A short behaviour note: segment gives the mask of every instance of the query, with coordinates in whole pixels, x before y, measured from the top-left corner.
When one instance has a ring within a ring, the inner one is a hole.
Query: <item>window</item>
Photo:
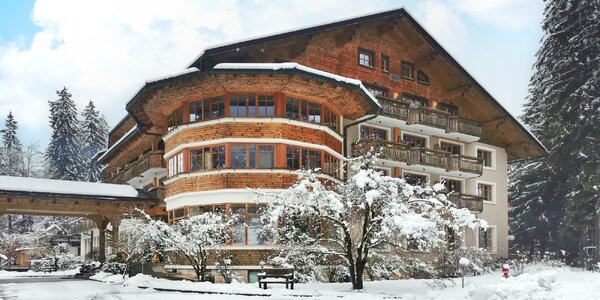
[[[259,145],[258,148],[258,167],[266,169],[275,167],[274,166],[274,156],[275,158],[274,150],[274,146],[270,145]]]
[[[381,71],[384,72],[389,73],[390,71],[390,60],[388,56],[383,54],[381,54]]]
[[[252,117],[256,116],[256,96],[253,94],[235,94],[230,96],[230,115],[234,117]]]
[[[260,211],[263,206],[248,204],[235,204],[231,206],[231,211],[234,217],[234,222],[232,230],[232,243],[240,245],[262,245],[267,244],[268,238],[262,233],[262,223],[260,217]]]
[[[477,149],[477,157],[483,160],[483,166],[488,167],[493,167],[492,160],[492,152],[490,151],[479,149]]]
[[[182,111],[181,107],[179,107],[171,113],[168,117],[167,121],[168,129],[170,130],[182,124]]]
[[[211,148],[211,152],[212,168],[215,169],[220,169],[225,167],[225,146],[216,146]]]
[[[300,169],[300,148],[292,147],[288,146],[286,152],[287,168],[292,170],[296,170]]]
[[[324,157],[324,164],[323,173],[337,178],[339,175],[339,160],[333,156],[325,152]]]
[[[271,117],[275,115],[275,103],[274,96],[272,95],[259,95],[258,98],[258,116],[261,117]]]
[[[414,64],[406,61],[402,61],[401,64],[401,76],[406,79],[413,80],[414,78]]]
[[[461,193],[462,189],[461,190],[462,185],[462,181],[458,180],[446,179],[444,181],[445,188],[447,192],[450,192]]]
[[[368,126],[362,126],[361,124],[360,129],[360,139],[363,140],[380,140],[384,141],[387,140],[387,130],[379,128]]]
[[[322,107],[323,123],[323,124],[327,126],[335,131],[338,131],[339,127],[339,121],[337,116],[331,111],[325,107]]]
[[[190,171],[202,171],[214,169],[220,169],[225,167],[225,146],[214,146],[212,147],[206,147],[202,149],[198,149],[190,150]]]
[[[216,96],[218,97],[205,98],[203,104],[203,119],[205,120],[222,117],[225,115],[225,96]]]
[[[243,145],[233,145],[231,146],[230,147],[230,156],[231,168],[247,168],[247,146]]]
[[[439,110],[444,111],[448,113],[453,116],[457,116],[458,114],[458,107],[452,104],[440,102],[438,102],[436,108]]]
[[[427,74],[420,70],[418,70],[417,73],[417,82],[421,84],[428,85],[429,85],[429,78]]]
[[[424,98],[408,94],[404,93],[402,96],[402,99],[407,102],[408,102],[411,107],[419,106],[428,107],[428,100]]]
[[[252,144],[250,145],[234,145],[230,146],[230,160],[231,168],[258,168],[264,168],[266,169],[274,167],[274,145],[258,145]]]
[[[403,134],[402,137],[403,142],[411,147],[426,147],[427,145],[427,140],[426,138],[408,134]]]
[[[460,155],[461,153],[461,145],[457,144],[444,142],[440,142],[440,149],[443,151],[449,152],[453,154]]]
[[[202,120],[202,106],[203,100],[198,100],[200,101],[193,101],[189,103],[189,118],[190,122],[193,122]]]
[[[483,197],[483,200],[489,202],[495,202],[495,200],[493,196],[493,185],[491,184],[478,183],[478,195]]]
[[[318,168],[321,169],[321,151],[317,150],[309,149],[302,149],[302,165],[305,169],[314,170]]]
[[[294,119],[300,119],[300,100],[295,98],[287,97],[286,98],[286,117]]]
[[[306,102],[307,112],[306,116],[308,121],[312,123],[321,123],[321,105],[319,104],[310,102]],[[305,102],[303,99],[303,103]]]
[[[408,184],[415,186],[423,186],[427,185],[428,181],[428,179],[426,175],[421,175],[419,174],[409,173],[408,172],[403,174],[403,177]]]
[[[489,226],[485,229],[480,228],[478,234],[479,243],[478,247],[486,250],[491,252],[495,252],[495,227],[493,227]]]
[[[168,176],[171,177],[177,174],[183,173],[184,172],[183,161],[183,153],[179,153],[168,160]]]
[[[375,57],[374,52],[364,49],[360,49],[359,47],[358,54],[358,61],[359,65],[367,67],[374,68],[375,66]]]
[[[372,94],[377,97],[388,97],[388,93],[387,89],[370,85],[367,85],[366,87],[368,91]]]

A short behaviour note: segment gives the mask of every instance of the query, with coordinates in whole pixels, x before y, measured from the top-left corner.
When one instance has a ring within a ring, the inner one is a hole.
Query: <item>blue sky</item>
[[[544,3],[540,0],[455,0],[385,1],[313,0],[293,1],[249,0],[245,1],[227,0],[214,1],[192,0],[161,1],[157,0],[1,0],[0,5],[0,121],[12,110],[20,125],[19,135],[25,142],[38,141],[45,147],[49,137],[47,100],[55,100],[55,91],[65,86],[69,88],[80,111],[91,98],[104,114],[112,127],[125,115],[124,105],[147,80],[182,70],[206,47],[216,44],[308,26],[404,6],[488,91],[514,115],[520,115],[542,33],[540,27]]]

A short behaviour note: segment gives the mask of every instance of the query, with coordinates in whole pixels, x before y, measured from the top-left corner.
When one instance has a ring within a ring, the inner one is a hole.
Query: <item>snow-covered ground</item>
[[[44,273],[46,272],[35,272],[31,271],[25,272],[17,272],[0,270],[0,279],[16,278],[29,277],[64,277],[73,276],[79,272],[79,268],[73,268],[75,269],[64,271],[50,272]]]
[[[304,284],[297,284],[295,290],[285,290],[281,285],[266,290],[258,289],[257,284],[214,284],[154,279],[148,276],[136,276],[122,283],[104,283],[96,281],[74,281],[31,283],[15,283],[0,285],[0,298],[15,299],[140,299],[148,300],[169,298],[174,299],[257,299],[253,297],[230,294],[239,293],[260,295],[260,298],[279,299],[300,299],[296,296],[312,296],[319,299],[388,299],[392,298],[405,299],[517,299],[597,299],[600,294],[600,274],[570,268],[536,265],[528,268],[525,274],[507,279],[501,278],[501,272],[474,277],[465,277],[466,288],[461,288],[459,279],[444,281],[446,287],[442,287],[431,280],[409,280],[366,282],[364,291],[351,291],[349,283],[335,284],[316,283]],[[216,292],[225,294],[209,294],[181,293],[158,291],[151,288],[194,290],[206,292]],[[140,289],[135,286],[153,287],[148,289]]]

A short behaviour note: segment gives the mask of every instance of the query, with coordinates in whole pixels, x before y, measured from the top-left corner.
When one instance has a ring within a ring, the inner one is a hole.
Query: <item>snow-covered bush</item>
[[[467,259],[470,263],[464,271],[479,274],[489,272],[496,264],[496,259],[491,256],[488,252],[483,249],[471,247],[468,248],[462,247],[454,249],[441,246],[443,247],[437,247],[433,252],[435,257],[434,262],[434,269],[431,278],[440,278],[457,277],[461,275],[461,269],[459,263],[459,259]]]
[[[220,214],[208,213],[179,220],[171,225],[151,218],[142,211],[138,211],[144,218],[135,220],[122,229],[122,237],[130,255],[152,255],[158,251],[168,250],[177,252],[185,257],[193,268],[199,281],[214,280],[206,268],[209,253],[220,251],[220,247],[224,245],[228,237],[228,230],[232,224],[232,220]]]
[[[461,227],[475,228],[483,225],[466,209],[458,209],[441,194],[436,192],[443,189],[443,185],[437,184],[432,188],[426,188],[411,186],[402,179],[385,176],[374,168],[375,156],[367,156],[349,160],[352,176],[345,182],[327,182],[319,178],[316,172],[308,171],[302,172],[298,181],[290,188],[280,193],[269,193],[257,191],[258,194],[274,199],[268,207],[266,214],[266,230],[271,232],[283,258],[301,260],[306,257],[307,262],[293,262],[294,267],[299,268],[320,261],[333,261],[346,267],[354,289],[363,289],[363,275],[370,259],[378,255],[385,255],[401,257],[400,249],[403,241],[410,240],[418,250],[443,243],[443,232],[440,228],[451,228],[457,233]],[[403,259],[390,261],[392,268],[402,269]]]
[[[231,267],[233,264],[233,260],[231,255],[223,255],[219,261],[215,262],[215,266],[219,273],[223,278],[225,283],[232,283],[235,278],[235,276]]]
[[[106,262],[108,263],[104,263],[101,270],[107,273],[118,274],[124,274],[127,272],[128,268],[127,264],[123,263],[115,262]]]

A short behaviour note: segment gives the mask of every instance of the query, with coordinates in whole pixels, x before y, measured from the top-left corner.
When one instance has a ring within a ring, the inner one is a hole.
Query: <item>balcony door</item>
[[[388,132],[387,130],[370,126],[361,126],[360,129],[360,139],[363,140],[371,140],[384,141],[388,140],[387,136]]]

